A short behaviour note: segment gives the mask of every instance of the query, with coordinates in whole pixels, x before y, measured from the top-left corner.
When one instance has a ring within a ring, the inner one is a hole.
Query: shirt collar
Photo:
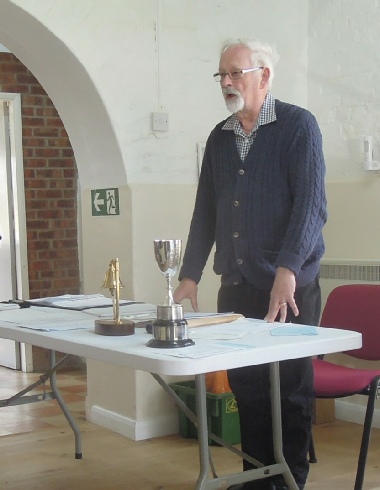
[[[271,123],[271,122],[276,121],[275,100],[272,94],[269,91],[266,96],[260,111],[258,119],[253,131],[256,131],[259,126]],[[236,115],[237,114],[232,114],[227,120],[221,129],[226,130],[231,130],[238,131],[241,127],[240,122]]]

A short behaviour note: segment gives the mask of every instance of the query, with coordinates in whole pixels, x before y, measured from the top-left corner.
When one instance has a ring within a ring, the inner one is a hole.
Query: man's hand
[[[197,286],[196,282],[192,280],[187,278],[183,278],[180,282],[179,286],[178,286],[173,295],[173,298],[176,303],[181,303],[185,299],[189,299],[191,303],[192,307],[195,312],[199,311],[197,300]]]
[[[265,319],[268,322],[274,322],[279,312],[280,312],[280,322],[285,322],[287,313],[287,309],[288,307],[292,308],[294,315],[298,316],[299,312],[295,301],[294,296],[296,285],[295,274],[290,270],[283,267],[278,267],[277,270],[276,275],[270,297],[269,309]]]

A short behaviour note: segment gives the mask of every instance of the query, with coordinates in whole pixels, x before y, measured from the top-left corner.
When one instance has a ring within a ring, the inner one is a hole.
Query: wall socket
[[[152,127],[153,131],[168,131],[168,113],[167,113],[156,112],[152,113]]]

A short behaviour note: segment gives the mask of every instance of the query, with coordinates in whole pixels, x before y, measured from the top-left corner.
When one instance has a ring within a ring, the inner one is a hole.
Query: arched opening
[[[39,81],[52,100],[64,124],[73,148],[78,168],[80,185],[82,189],[96,188],[101,183],[103,187],[111,187],[117,182],[119,186],[126,185],[127,181],[124,165],[116,137],[106,108],[87,71],[66,45],[36,19],[19,7],[4,0],[0,0],[1,14],[0,19],[0,43],[4,44],[34,75]]]
[[[0,40],[11,52],[5,60],[13,62],[13,69],[24,75],[27,93],[17,89],[17,82],[6,85],[6,78],[0,79],[0,90],[20,93],[29,99],[29,103],[23,103],[23,115],[27,118],[28,110],[31,117],[37,119],[37,113],[44,117],[56,118],[56,124],[44,129],[36,139],[35,131],[23,136],[35,141],[30,144],[40,146],[40,155],[44,169],[38,168],[39,178],[49,187],[50,199],[55,201],[57,216],[51,215],[49,219],[56,219],[55,236],[50,235],[55,226],[53,220],[46,231],[40,230],[42,235],[38,238],[29,219],[28,229],[28,260],[30,272],[30,297],[36,297],[68,293],[80,293],[80,269],[78,261],[78,233],[77,226],[78,211],[76,200],[79,194],[76,183],[78,169],[80,188],[87,189],[119,185],[126,183],[126,175],[118,146],[108,114],[90,77],[78,60],[64,44],[39,22],[17,6],[0,0]],[[31,195],[33,184],[30,179],[37,179],[36,173],[29,167],[24,178],[30,182],[29,194],[26,198],[28,212],[32,213],[38,199],[43,209],[49,197]],[[32,242],[40,241],[41,254],[51,255],[42,270],[37,270],[41,265],[41,257],[36,254]],[[45,356],[36,350],[33,356],[34,369],[45,369]],[[70,233],[73,241],[72,250],[67,250],[69,236],[62,237],[61,246],[57,240],[59,232]],[[62,272],[66,268],[66,278],[60,277],[59,267],[51,265],[60,261]],[[59,197],[53,194],[60,191],[59,180],[65,188]],[[46,147],[49,138],[55,150]],[[68,205],[65,199],[70,193],[72,202]],[[66,219],[71,212],[70,225]],[[46,151],[57,152],[49,156]],[[28,151],[24,139],[24,151]],[[69,256],[72,263],[68,265]]]

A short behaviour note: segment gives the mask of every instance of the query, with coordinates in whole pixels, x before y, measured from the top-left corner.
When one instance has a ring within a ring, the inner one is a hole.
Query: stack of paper
[[[32,307],[6,311],[0,311],[0,321],[12,324],[16,326],[35,330],[46,331],[72,330],[93,328],[93,319],[84,313],[77,311],[44,307],[34,308]]]
[[[39,306],[46,306],[67,309],[82,310],[90,308],[112,306],[113,303],[112,298],[108,298],[101,294],[83,295],[71,295],[67,294],[62,296],[48,297],[29,300],[31,304]],[[129,303],[131,301],[124,300],[120,300],[120,305]]]
[[[13,309],[18,309],[20,308],[18,304],[14,303],[0,303],[0,311],[12,310]]]

